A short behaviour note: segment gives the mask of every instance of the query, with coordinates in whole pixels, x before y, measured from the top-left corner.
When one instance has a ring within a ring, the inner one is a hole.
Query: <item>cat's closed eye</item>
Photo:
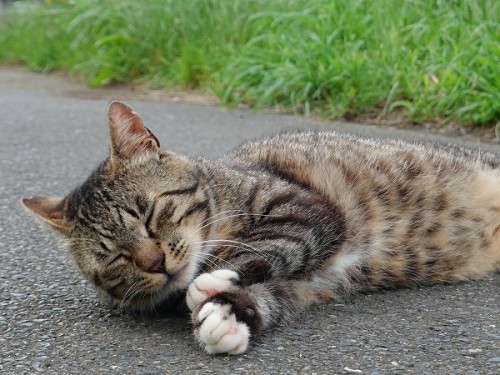
[[[156,234],[152,227],[152,223],[156,209],[156,206],[153,206],[150,210],[150,211],[145,221],[144,226],[144,227],[149,238],[156,238]]]
[[[103,242],[101,242],[103,241],[99,242],[99,246],[94,252],[94,253],[96,257],[99,261],[105,262],[108,260],[111,253],[111,251],[107,245]]]
[[[140,215],[139,214],[136,210],[129,208],[125,208],[124,211],[128,213],[128,214],[136,219],[140,219]]]
[[[112,258],[111,259],[107,264],[107,266],[114,264],[119,261],[123,261],[128,262],[132,261],[132,258],[127,254],[123,253],[119,253]]]
[[[111,250],[108,245],[107,245],[102,241],[98,244],[100,245],[100,249],[104,251],[105,254],[110,254],[111,252]]]
[[[95,253],[99,260],[105,262],[106,266],[108,266],[112,264],[121,259],[130,260],[130,256],[129,255],[122,252],[118,254],[113,253],[109,245],[107,245],[104,241],[100,241],[99,244],[99,250],[95,252]]]

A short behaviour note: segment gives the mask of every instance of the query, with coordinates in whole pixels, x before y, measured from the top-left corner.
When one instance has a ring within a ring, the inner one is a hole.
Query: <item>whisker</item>
[[[221,243],[226,245],[228,244],[232,244],[236,246],[234,247],[240,246],[244,247],[246,249],[251,250],[258,254],[262,255],[261,251],[258,249],[246,243],[234,240],[220,239],[222,240],[208,240],[204,241],[205,245],[207,243],[215,243],[213,244]]]
[[[229,213],[234,213],[238,212],[240,213],[244,213],[244,210],[238,209],[231,209],[233,210],[229,210],[218,212],[218,213],[213,215],[206,219],[202,222],[203,224],[208,221],[212,219],[220,216],[225,215]]]
[[[219,266],[217,262],[216,263],[217,260],[232,266],[232,264],[226,260],[213,254],[207,253],[199,253],[194,255],[199,257],[197,258],[201,260],[202,260],[203,263],[210,262],[210,264],[216,268],[220,267]],[[206,256],[208,258],[203,258],[202,256]],[[216,260],[215,261],[209,258],[210,257]],[[215,245],[212,246],[215,247]]]
[[[217,245],[223,245],[229,247],[235,248],[239,248],[249,253],[257,256],[264,260],[270,264],[272,264],[271,258],[267,258],[265,254],[264,254],[258,249],[252,246],[245,243],[233,240],[206,240],[197,244],[202,246],[211,245],[211,247],[217,247]]]
[[[276,215],[262,214],[252,213],[246,212],[242,210],[227,210],[229,211],[224,211],[217,214],[213,215],[209,218],[203,221],[200,226],[193,229],[197,230],[201,230],[207,227],[216,223],[224,220],[242,216],[257,217],[277,217]],[[221,217],[219,216],[225,215],[230,212],[241,212]]]
[[[209,253],[204,253],[200,252],[200,253],[194,255],[194,258],[203,262],[204,263],[209,262],[214,266],[218,265],[217,264],[214,260],[210,259],[210,257],[220,260],[224,260],[220,258]]]
[[[142,283],[143,280],[137,280],[129,287],[124,295],[120,304],[124,306],[125,307],[129,306],[131,302],[137,295],[137,294],[141,292],[141,289],[137,287]]]

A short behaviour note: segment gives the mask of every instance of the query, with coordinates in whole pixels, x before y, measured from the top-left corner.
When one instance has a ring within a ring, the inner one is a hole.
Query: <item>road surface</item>
[[[297,317],[292,325],[279,327],[261,338],[246,354],[239,356],[209,356],[194,345],[188,318],[161,314],[144,316],[124,314],[110,309],[80,275],[54,235],[40,226],[21,207],[19,200],[22,195],[63,194],[80,182],[107,153],[105,113],[109,99],[124,99],[139,113],[165,146],[176,151],[215,157],[248,139],[286,129],[334,129],[368,136],[439,140],[464,143],[500,154],[500,145],[389,128],[336,123],[322,123],[295,116],[256,113],[246,110],[228,110],[213,106],[177,103],[127,90],[92,90],[56,77],[42,77],[16,70],[0,69],[0,374],[350,374],[500,374],[500,273],[476,282],[365,294],[312,308]]]

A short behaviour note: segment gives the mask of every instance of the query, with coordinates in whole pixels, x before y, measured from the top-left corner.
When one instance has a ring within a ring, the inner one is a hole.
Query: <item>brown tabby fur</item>
[[[111,154],[82,185],[63,198],[24,198],[23,204],[59,232],[84,275],[119,304],[142,310],[166,303],[178,303],[196,276],[219,269],[236,271],[239,277],[227,279],[228,287],[206,292],[206,298],[192,307],[195,332],[203,345],[207,343],[202,328],[204,320],[198,317],[207,301],[224,307],[255,334],[284,319],[297,310],[312,303],[329,300],[346,293],[383,287],[446,283],[479,278],[500,269],[500,160],[495,156],[457,147],[427,146],[394,141],[365,140],[333,133],[311,132],[281,135],[245,144],[218,161],[190,158],[159,148],[159,142],[131,109],[115,101],[108,110]],[[240,353],[246,346],[231,350],[206,345],[206,351]]]

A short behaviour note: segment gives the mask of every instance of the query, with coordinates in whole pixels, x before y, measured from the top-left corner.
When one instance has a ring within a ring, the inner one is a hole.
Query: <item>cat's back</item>
[[[305,161],[316,162],[331,160],[343,161],[348,158],[351,164],[365,160],[376,161],[398,157],[407,163],[415,161],[412,156],[418,159],[443,163],[451,162],[456,166],[467,166],[477,167],[478,163],[492,169],[500,169],[500,158],[492,153],[453,144],[408,142],[400,140],[388,139],[374,139],[357,137],[352,135],[333,132],[309,131],[305,132],[297,132],[283,133],[266,138],[245,143],[236,149],[232,155],[250,162],[262,164],[267,161],[272,162],[274,157],[280,155],[284,159],[297,162]]]
[[[318,191],[348,208],[380,200],[383,204],[399,206],[412,204],[422,207],[425,200],[443,208],[452,206],[454,199],[467,199],[458,193],[478,196],[482,192],[495,200],[500,199],[500,158],[491,153],[450,145],[408,143],[404,141],[363,139],[348,135],[340,135],[333,132],[305,132],[301,133],[285,133],[267,139],[243,144],[232,156],[253,166],[261,168],[280,177]]]
[[[395,254],[412,252],[422,265],[433,261],[435,254],[439,254],[440,265],[435,274],[443,274],[443,280],[448,280],[476,277],[476,270],[489,268],[496,262],[500,267],[500,159],[494,155],[455,146],[413,144],[400,141],[365,140],[351,136],[325,132],[307,132],[292,134],[283,134],[267,139],[246,144],[234,152],[233,157],[251,166],[260,168],[280,178],[316,191],[344,209],[354,246],[370,243],[370,251],[376,261],[387,262]],[[486,266],[469,269],[465,264],[455,274],[445,276],[447,267],[453,263],[458,270],[456,257],[466,253],[478,253],[477,261],[468,264],[477,264],[482,259]]]
[[[323,192],[335,190],[344,186],[359,191],[383,184],[406,184],[415,180],[420,182],[438,179],[441,184],[465,178],[481,171],[497,177],[500,172],[500,158],[493,154],[453,145],[407,143],[403,141],[391,140],[378,140],[358,138],[350,135],[342,135],[332,132],[300,132],[298,133],[285,133],[262,140],[246,143],[234,152],[232,157],[270,171],[279,175]]]

